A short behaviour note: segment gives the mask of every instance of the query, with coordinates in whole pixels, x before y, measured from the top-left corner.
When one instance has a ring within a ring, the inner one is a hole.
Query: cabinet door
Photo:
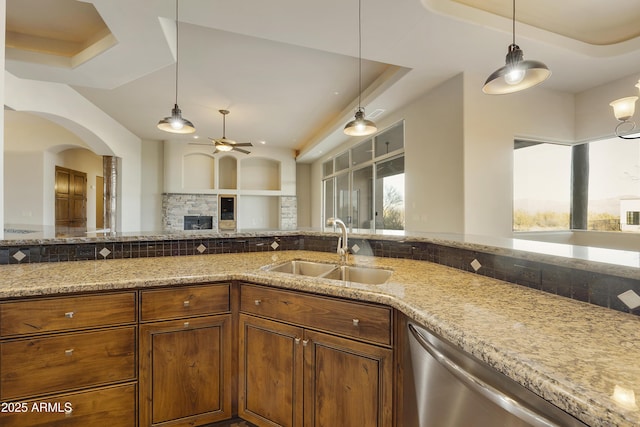
[[[232,346],[231,315],[221,315],[140,325],[140,426],[199,426],[231,417]]]
[[[304,414],[306,427],[334,426],[349,427],[390,427],[392,423],[392,350],[313,331],[305,331],[304,348],[305,375],[304,382]]]
[[[240,417],[259,426],[302,427],[303,401],[303,375],[302,328],[240,314],[239,351],[240,360],[239,373],[239,413]]]

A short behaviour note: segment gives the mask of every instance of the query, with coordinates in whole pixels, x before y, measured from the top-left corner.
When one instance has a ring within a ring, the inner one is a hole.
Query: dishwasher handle
[[[513,398],[473,375],[444,354],[428,341],[418,329],[409,323],[408,328],[417,341],[429,354],[449,371],[453,375],[470,389],[480,395],[526,422],[536,427],[561,427],[560,425],[548,419],[542,415],[529,409]]]

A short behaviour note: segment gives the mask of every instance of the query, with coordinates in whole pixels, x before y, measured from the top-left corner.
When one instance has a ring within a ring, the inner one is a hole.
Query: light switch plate
[[[640,296],[632,290],[629,290],[619,295],[618,294],[618,298],[631,309],[634,309],[640,306]]]

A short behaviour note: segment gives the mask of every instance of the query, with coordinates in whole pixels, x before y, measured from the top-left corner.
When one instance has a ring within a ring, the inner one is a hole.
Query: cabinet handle
[[[294,340],[296,345],[299,345],[301,340],[300,338],[295,338]]]
[[[358,327],[359,325],[359,319],[353,319],[353,326],[354,326]]]
[[[183,307],[188,307],[190,306],[190,302],[191,301],[187,300],[183,302]]]
[[[184,322],[184,324],[183,324],[185,328],[188,328],[190,324],[189,322]]]
[[[308,338],[307,340],[303,340],[302,343],[303,341],[303,346],[306,347],[309,342]]]
[[[255,305],[258,306],[261,304],[261,300],[257,299],[255,300],[254,301]]]
[[[65,350],[65,356],[72,356],[74,351],[74,349],[69,349]]]
[[[72,311],[65,313],[65,317],[70,319],[74,317],[74,312]]]

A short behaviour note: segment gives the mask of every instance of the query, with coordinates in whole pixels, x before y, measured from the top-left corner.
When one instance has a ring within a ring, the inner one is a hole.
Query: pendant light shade
[[[195,129],[194,125],[188,120],[182,117],[181,111],[176,103],[171,112],[171,116],[165,118],[159,121],[157,127],[161,130],[168,132],[174,133],[185,134],[194,133]]]
[[[625,139],[640,139],[640,134],[637,133],[635,122],[631,120],[635,113],[635,107],[636,101],[640,98],[637,96],[630,96],[612,101],[609,105],[613,108],[614,116],[619,122],[615,129],[615,134],[618,138]],[[640,90],[640,79],[635,86]]]
[[[361,106],[362,86],[362,59],[361,48],[362,44],[361,17],[361,0],[358,0],[358,36],[359,40],[358,45],[359,53],[359,65],[358,72],[359,84],[358,107],[356,111],[354,120],[347,123],[343,131],[346,135],[353,136],[363,136],[370,135],[376,132],[377,130],[375,123],[364,118],[365,109]]]
[[[194,133],[196,130],[192,122],[182,117],[182,114],[177,102],[178,96],[178,75],[179,55],[178,10],[178,0],[175,1],[176,8],[176,52],[175,75],[175,100],[174,107],[171,111],[171,115],[160,120],[157,125],[158,129],[171,133],[184,134]]]
[[[364,108],[359,108],[355,115],[355,119],[347,123],[344,129],[344,133],[350,136],[364,136],[372,134],[376,132],[377,128],[374,122],[371,121],[364,118]]]
[[[515,42],[515,0],[513,0],[513,13],[512,26],[513,42],[508,48],[508,52],[506,56],[505,65],[492,73],[487,79],[482,89],[485,94],[507,94],[523,90],[535,86],[545,80],[552,74],[545,64],[539,61],[523,59],[523,52]]]

